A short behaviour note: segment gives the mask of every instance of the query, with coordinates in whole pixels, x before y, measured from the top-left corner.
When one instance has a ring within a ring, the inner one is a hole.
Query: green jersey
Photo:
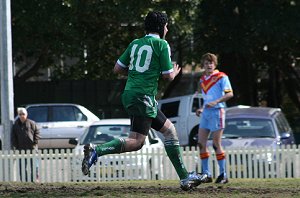
[[[126,84],[125,91],[132,91],[148,95],[156,95],[157,93],[158,81],[161,74],[165,74],[173,72],[173,66],[171,62],[170,55],[170,47],[166,40],[160,39],[158,35],[150,34],[142,38],[132,41],[117,62],[121,66],[128,69],[128,79]]]

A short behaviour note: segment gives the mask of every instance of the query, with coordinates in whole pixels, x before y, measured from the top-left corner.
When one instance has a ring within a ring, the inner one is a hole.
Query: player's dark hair
[[[168,21],[167,15],[164,13],[163,13],[156,11],[152,11],[148,13],[145,19],[145,27],[146,33],[154,32],[159,33],[160,37],[163,38],[164,31],[164,27],[165,25]]]

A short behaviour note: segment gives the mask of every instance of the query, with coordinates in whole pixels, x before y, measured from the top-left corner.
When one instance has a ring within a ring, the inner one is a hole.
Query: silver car
[[[92,123],[100,120],[97,116],[81,105],[68,103],[50,103],[48,104],[32,104],[25,107],[28,112],[28,118],[35,121],[40,129],[40,133],[41,137],[38,144],[39,148],[74,148],[75,145],[69,144],[69,138],[77,138],[83,134],[85,129]]]
[[[222,146],[226,149],[233,151],[234,150],[238,151],[241,149],[249,149],[264,148],[269,151],[260,153],[254,152],[247,155],[240,154],[240,155],[232,153],[229,156],[227,165],[229,170],[233,171],[239,169],[244,170],[242,164],[252,163],[250,164],[258,163],[257,168],[264,164],[269,164],[267,172],[257,170],[257,173],[253,166],[249,166],[248,169],[251,169],[251,173],[243,172],[241,173],[245,178],[247,174],[252,174],[251,177],[255,177],[254,173],[263,175],[260,177],[277,177],[277,171],[285,171],[287,170],[283,162],[284,158],[280,155],[276,155],[276,150],[285,146],[295,144],[293,132],[288,122],[280,108],[261,107],[239,106],[231,107],[226,109],[225,129],[222,138]],[[212,146],[211,137],[207,145]]]
[[[85,144],[91,143],[99,145],[108,142],[115,138],[128,137],[130,130],[130,119],[121,118],[117,119],[103,119],[97,122],[94,122],[79,139],[79,141],[71,138],[70,143],[77,144],[73,151],[76,157],[71,161],[72,165],[72,180],[90,180],[95,181],[110,177],[117,177],[121,179],[125,179],[125,176],[129,174],[136,179],[142,179],[151,178],[159,179],[162,175],[163,162],[162,158],[164,150],[164,144],[154,131],[155,130],[150,129],[143,146],[137,154],[129,155],[118,155],[115,157],[111,155],[108,155],[100,157],[98,162],[91,169],[91,174],[88,176],[83,176],[81,170],[81,162],[83,158],[83,148]],[[154,152],[161,152],[163,153],[154,155]]]
[[[222,138],[222,144],[225,148],[229,148],[260,147],[275,147],[281,145],[294,144],[294,137],[293,132],[288,122],[280,108],[261,107],[239,106],[234,107],[226,108],[226,112],[225,129]],[[212,144],[211,140],[209,143]]]

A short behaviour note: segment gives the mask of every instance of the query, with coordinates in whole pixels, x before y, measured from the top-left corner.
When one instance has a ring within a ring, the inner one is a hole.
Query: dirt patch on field
[[[206,185],[202,185],[190,191],[182,191],[178,186],[174,186],[158,184],[151,186],[146,186],[136,184],[132,185],[121,185],[123,184],[112,185],[90,184],[75,183],[66,185],[62,184],[42,184],[22,183],[24,184],[16,183],[6,183],[4,184],[0,184],[0,197],[149,197],[214,197],[299,197],[300,195],[299,189],[288,189],[282,188],[278,189],[270,188],[252,188]]]

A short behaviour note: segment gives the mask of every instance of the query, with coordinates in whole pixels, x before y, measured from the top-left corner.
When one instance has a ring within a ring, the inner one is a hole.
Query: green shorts
[[[124,91],[122,95],[122,102],[127,112],[130,116],[135,116],[148,117],[155,118],[157,114],[157,101],[155,100],[155,96],[147,95],[131,91]]]

